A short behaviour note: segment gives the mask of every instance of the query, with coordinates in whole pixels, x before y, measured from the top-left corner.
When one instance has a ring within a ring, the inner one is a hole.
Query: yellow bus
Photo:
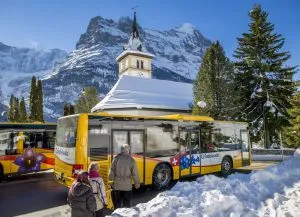
[[[77,174],[82,169],[87,171],[90,161],[98,161],[100,164],[100,172],[106,184],[108,184],[108,173],[113,157],[119,153],[121,144],[128,143],[131,147],[131,153],[137,164],[141,183],[145,185],[152,185],[158,188],[163,188],[169,185],[172,180],[177,180],[183,177],[193,176],[219,172],[227,175],[235,168],[250,164],[250,146],[247,123],[238,122],[215,121],[211,118],[206,116],[172,115],[152,117],[144,116],[113,115],[105,112],[100,113],[80,114],[62,117],[58,119],[55,150],[55,175],[58,181],[66,186],[70,186]]]
[[[4,179],[7,176],[39,171],[54,168],[54,150],[56,130],[56,123],[6,123],[2,122],[0,125],[0,181]]]

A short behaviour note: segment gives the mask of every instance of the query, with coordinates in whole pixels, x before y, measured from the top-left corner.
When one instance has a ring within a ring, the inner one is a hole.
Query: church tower
[[[152,78],[151,63],[152,59],[154,56],[146,51],[146,50],[142,45],[140,41],[137,22],[136,19],[136,12],[134,12],[134,18],[132,27],[132,31],[127,46],[126,44],[123,48],[124,51],[115,59],[118,63],[119,67],[119,76],[124,75],[134,76],[139,77],[151,79]]]

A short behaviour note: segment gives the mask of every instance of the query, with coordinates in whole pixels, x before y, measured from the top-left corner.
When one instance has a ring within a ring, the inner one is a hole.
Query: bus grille
[[[91,148],[90,151],[90,157],[92,161],[96,161],[107,160],[108,158],[108,149],[106,148]]]

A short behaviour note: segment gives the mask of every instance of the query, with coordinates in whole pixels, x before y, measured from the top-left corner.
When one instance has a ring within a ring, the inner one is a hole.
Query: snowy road
[[[25,176],[9,178],[8,180],[0,184],[0,217],[22,216],[23,217],[41,217],[46,216],[57,217],[70,216],[69,207],[66,203],[66,198],[68,189],[54,181],[52,173],[41,173],[39,174],[25,175]],[[146,202],[154,198],[161,191],[149,191],[149,189],[143,188],[133,193],[132,206],[142,202]]]
[[[0,184],[0,217],[7,217],[19,215],[58,206],[62,205],[66,203],[66,199],[67,189],[54,181],[51,173],[40,173],[42,174],[25,175],[27,176],[17,177],[11,178],[4,182]]]
[[[161,192],[146,189],[142,189],[134,193],[134,197],[131,204],[135,206],[131,209],[120,209],[114,212],[113,216],[151,216],[153,217],[172,216],[261,216],[265,217],[280,216],[300,216],[300,156],[266,169],[248,174],[244,174],[236,173],[225,179],[212,175],[203,176],[197,179],[193,179],[177,183],[171,190],[160,193]],[[58,217],[70,216],[69,208],[66,204],[66,200],[67,188],[55,182],[51,173],[42,173],[13,178],[0,184],[0,209],[1,217],[19,216],[41,217],[45,216]],[[258,167],[263,167],[256,163]]]

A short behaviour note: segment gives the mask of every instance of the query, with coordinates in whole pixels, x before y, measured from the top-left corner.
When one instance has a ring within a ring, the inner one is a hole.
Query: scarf
[[[97,171],[91,170],[89,173],[89,177],[92,178],[98,178],[99,177],[100,179],[100,175]]]

